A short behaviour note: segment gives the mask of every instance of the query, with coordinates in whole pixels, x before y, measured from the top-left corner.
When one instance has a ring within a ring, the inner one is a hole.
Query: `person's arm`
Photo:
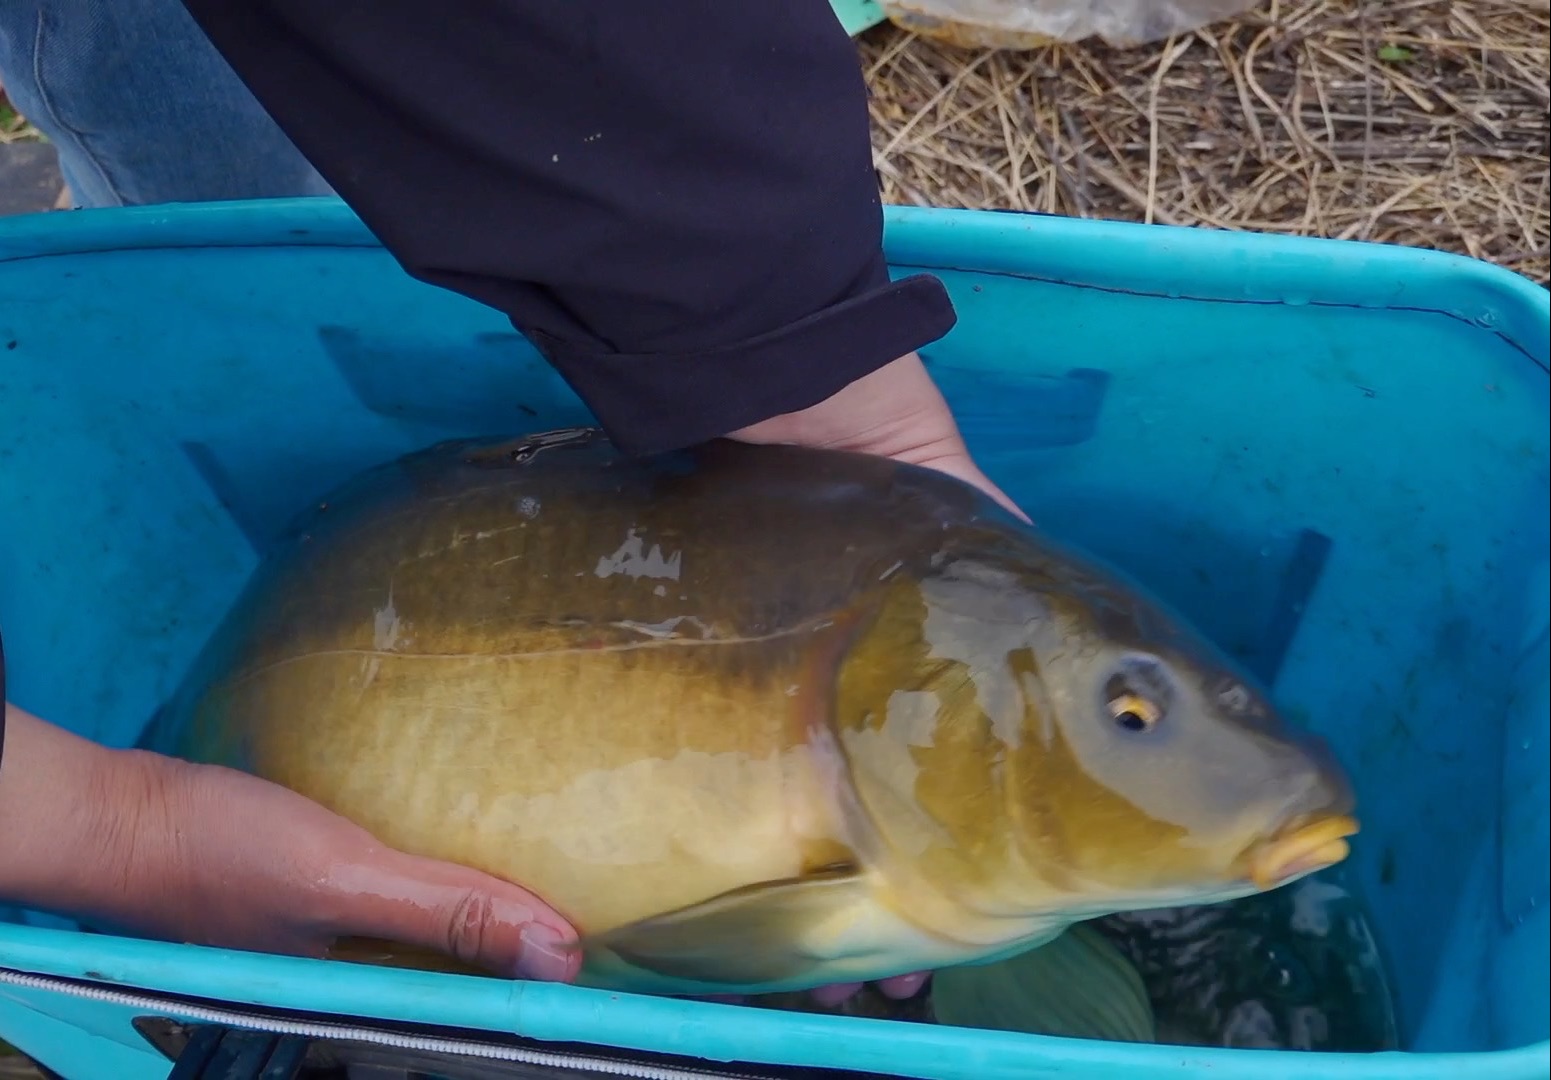
[[[411,274],[494,306],[535,342],[626,452],[671,450],[813,406],[850,384],[947,333],[955,316],[940,281],[923,275],[891,283],[881,251],[882,211],[871,155],[865,89],[857,54],[826,0],[747,4],[470,0],[438,10],[414,0],[184,0],[204,31],[283,129]]]

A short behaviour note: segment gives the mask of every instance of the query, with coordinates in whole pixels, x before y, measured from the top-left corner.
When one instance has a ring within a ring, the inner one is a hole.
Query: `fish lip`
[[[1342,862],[1351,851],[1347,840],[1361,831],[1357,819],[1345,809],[1316,814],[1302,815],[1288,823],[1271,837],[1252,846],[1246,853],[1246,877],[1259,890],[1268,891],[1297,878]]]

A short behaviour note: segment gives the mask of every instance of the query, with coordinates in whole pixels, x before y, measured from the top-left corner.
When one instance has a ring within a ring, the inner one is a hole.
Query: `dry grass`
[[[1095,42],[1002,52],[952,48],[885,26],[864,34],[860,50],[873,97],[875,158],[889,202],[1031,210],[1060,214],[1385,241],[1466,253],[1548,283],[1548,44],[1551,26],[1547,0],[1267,0],[1251,15],[1147,47],[1120,51]]]

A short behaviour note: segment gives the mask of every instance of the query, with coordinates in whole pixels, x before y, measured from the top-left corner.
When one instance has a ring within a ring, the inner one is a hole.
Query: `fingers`
[[[880,991],[886,996],[895,1000],[905,1000],[914,996],[921,991],[931,976],[931,972],[921,971],[880,980],[878,984]]]
[[[832,984],[816,988],[810,993],[813,999],[821,1008],[835,1008],[853,996],[862,989],[863,984],[859,982],[846,983]]]
[[[346,906],[335,930],[341,936],[373,937],[443,953],[501,976],[567,982],[575,978],[582,960],[575,930],[551,908],[526,890],[464,867],[380,849],[370,861],[336,872],[328,884]]]
[[[880,980],[876,984],[884,995],[894,1000],[905,1000],[914,996],[921,991],[930,977],[930,972],[923,971],[905,974]],[[828,984],[811,991],[811,997],[818,1006],[825,1008],[836,1008],[861,990],[864,984],[859,982]]]

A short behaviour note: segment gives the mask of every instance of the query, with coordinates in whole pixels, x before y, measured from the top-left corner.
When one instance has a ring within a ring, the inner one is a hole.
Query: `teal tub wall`
[[[279,957],[215,957],[196,949],[85,936],[34,912],[0,924],[0,968],[73,975],[92,971],[123,983],[277,1006],[347,1009],[428,1021],[451,1005],[497,1030],[563,1032],[712,1056],[769,1051],[798,1031],[822,1033],[827,1063],[939,1078],[1054,1075],[1109,1080],[1145,1067],[1199,1077],[1540,1077],[1548,1075],[1548,324],[1546,290],[1475,260],[1386,247],[991,213],[894,209],[888,215],[887,247],[896,272],[936,271],[952,291],[961,321],[927,356],[984,468],[1043,524],[1122,564],[1247,658],[1266,652],[1283,573],[1303,529],[1330,537],[1329,557],[1281,661],[1275,695],[1298,719],[1328,736],[1355,775],[1365,825],[1351,864],[1394,975],[1407,1053],[1363,1058],[1131,1047],[744,1012],[721,1006],[615,998],[569,988],[354,970]],[[0,603],[13,701],[112,745],[132,743],[243,582],[269,529],[355,470],[446,435],[560,426],[590,419],[564,384],[495,312],[407,278],[349,212],[332,200],[61,213],[0,222]],[[0,985],[0,1034],[74,1076],[164,1076],[111,1007]],[[112,1038],[70,1039],[92,1025]]]

